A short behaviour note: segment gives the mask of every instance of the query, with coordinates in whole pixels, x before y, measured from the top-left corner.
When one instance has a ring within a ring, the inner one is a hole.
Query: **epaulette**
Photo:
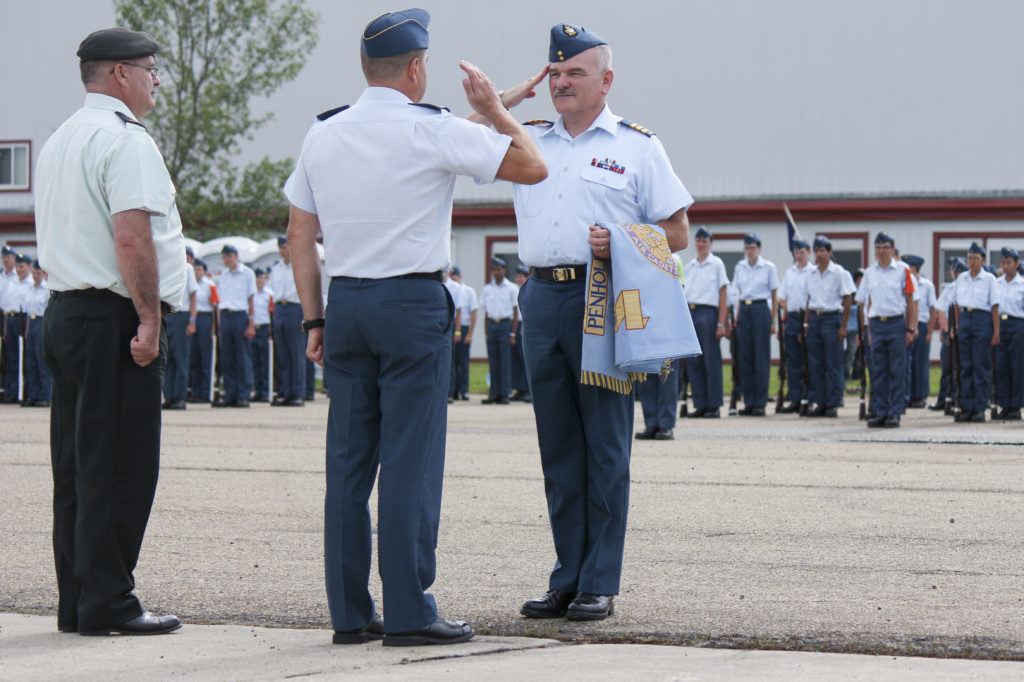
[[[536,120],[525,121],[522,125],[534,126],[541,125],[545,125],[549,126],[554,125],[552,121],[545,120],[541,119],[534,119]]]
[[[126,126],[129,124],[133,124],[139,126],[145,130],[145,126],[138,121],[134,119],[120,111],[113,112],[124,122]]]
[[[622,125],[627,127],[648,137],[653,137],[655,134],[649,129],[624,118],[618,122]]]
[[[337,114],[344,111],[350,107],[350,105],[346,105],[328,110],[317,115],[316,118],[320,121],[324,121]]]
[[[446,107],[442,107],[435,105],[423,102],[410,102],[410,105],[421,107],[428,109],[433,110],[439,113],[446,112],[450,113],[450,109]]]

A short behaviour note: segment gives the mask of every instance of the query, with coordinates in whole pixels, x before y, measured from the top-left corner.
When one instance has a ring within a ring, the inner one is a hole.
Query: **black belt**
[[[761,303],[767,303],[767,299],[745,299],[741,301],[744,305],[751,305]]]
[[[576,281],[583,281],[586,276],[587,265],[579,264],[569,264],[549,267],[535,267],[531,269],[531,274],[541,280],[551,282],[566,283]]]
[[[283,300],[275,301],[275,306],[297,306],[301,303],[289,301]]]
[[[87,298],[101,298],[112,299],[131,304],[132,300],[128,297],[123,296],[109,289],[86,288],[82,289],[59,291],[51,291],[51,298],[55,299],[84,297]],[[170,313],[170,305],[161,300],[160,305],[161,314],[166,315]]]
[[[268,323],[262,323],[260,324],[256,324],[255,327],[257,330],[269,327],[271,325]]]
[[[19,312],[6,312],[4,317],[21,317],[25,315],[25,313]]]
[[[510,321],[513,319],[511,317],[505,318],[492,318],[488,317],[487,320],[490,322],[496,323],[500,323],[508,321]]]
[[[1001,320],[1024,320],[1024,317],[1008,315],[1009,314],[1002,314],[1000,317]]]
[[[899,320],[904,319],[904,315],[895,315],[891,316],[875,316],[868,318],[871,320],[875,320],[882,323],[895,320]]]
[[[972,307],[961,307],[960,309],[961,313],[984,312],[991,313],[991,309],[987,309]]]
[[[706,309],[717,311],[718,309],[717,305],[701,304],[695,304],[691,303],[689,306],[691,310]]]
[[[335,276],[330,279],[333,281],[357,282],[369,280],[375,281],[411,279],[419,279],[443,282],[443,275],[441,270],[428,273],[412,273],[382,278],[364,278],[344,276]]]
[[[842,311],[836,310],[824,310],[812,309],[809,311],[816,316],[833,315],[838,315]]]

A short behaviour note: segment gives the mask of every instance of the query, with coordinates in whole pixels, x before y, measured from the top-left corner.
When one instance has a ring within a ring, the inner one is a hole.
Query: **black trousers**
[[[53,542],[58,588],[58,626],[77,626],[80,631],[106,628],[133,619],[143,612],[133,592],[135,585],[133,576],[154,498],[158,476],[161,416],[161,387],[167,354],[166,332],[160,331],[160,358],[143,369],[130,357],[130,341],[137,331],[138,317],[130,300],[103,289],[54,293],[44,319],[44,354],[53,378],[51,409],[51,453],[54,488]]]

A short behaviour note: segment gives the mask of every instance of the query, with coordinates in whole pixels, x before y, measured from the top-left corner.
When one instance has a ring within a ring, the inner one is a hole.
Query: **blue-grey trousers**
[[[530,278],[520,290],[519,300],[524,326],[524,347],[527,372],[535,414],[548,509],[557,559],[549,580],[549,589],[613,596],[619,592],[629,496],[629,472],[634,408],[633,394],[623,395],[606,389],[581,385],[582,331],[585,303],[585,281],[557,283]]]
[[[737,322],[737,344],[742,376],[742,394],[745,408],[764,408],[767,403],[770,373],[771,323],[771,310],[767,302],[757,302],[747,305],[741,302],[739,318]]]
[[[676,423],[676,408],[679,396],[679,378],[680,364],[678,360],[672,363],[672,371],[664,379],[658,374],[649,374],[639,387],[641,404],[646,429],[665,431],[673,429]]]
[[[269,399],[270,374],[270,329],[271,325],[268,323],[256,326],[254,338],[250,340],[250,351],[252,366],[254,393],[253,399],[259,401],[265,401]]]
[[[306,394],[306,336],[302,329],[302,311],[299,303],[279,302],[275,304],[273,330],[275,353],[275,375],[279,382],[275,392],[286,400],[297,399],[304,399]]]
[[[907,348],[907,403],[926,400],[929,393],[929,378],[930,344],[926,342],[928,324],[919,321],[917,325],[918,335],[913,344]]]
[[[510,337],[512,326],[511,317],[500,321],[486,320],[486,334],[487,348],[490,376],[490,384],[489,397],[493,399],[505,398],[509,396],[511,380],[511,352]]]
[[[845,364],[845,355],[842,341],[837,337],[842,317],[840,312],[816,314],[812,311],[810,315],[807,340],[808,345],[809,385],[813,388],[809,391],[813,396],[812,401],[825,408],[838,408],[843,399]]]
[[[785,343],[785,358],[787,374],[786,381],[786,402],[799,404],[804,396],[804,369],[803,350],[800,337],[803,333],[804,310],[793,311],[787,315],[784,325]],[[813,382],[808,382],[808,401],[815,403],[822,402],[819,392]]]
[[[971,311],[961,310],[958,323],[961,362],[960,371],[960,405],[963,413],[981,413],[988,407],[991,396],[992,384],[992,346],[993,324],[991,310],[977,310]]]
[[[164,399],[174,401],[185,400],[187,396],[188,386],[189,355],[191,340],[186,332],[189,322],[189,310],[185,310],[165,315],[164,320],[168,344],[168,353],[163,388]]]
[[[196,333],[191,337],[189,358],[190,370],[189,387],[191,391],[191,397],[195,400],[210,401],[210,384],[212,364],[212,346],[213,312],[197,312]]]
[[[720,343],[716,336],[718,317],[717,306],[697,305],[691,308],[691,315],[702,352],[701,356],[685,359],[686,367],[695,409],[700,410],[713,410],[723,405],[723,379],[722,356]]]
[[[375,606],[368,589],[372,531],[368,502],[379,470],[378,509],[378,567],[383,589],[385,631],[392,633],[418,629],[438,618],[434,597],[425,592],[435,580],[435,556],[442,494],[452,329],[455,308],[446,288],[438,281],[415,279],[360,279],[335,277],[330,285],[324,337],[324,365],[330,393],[326,457],[325,537],[326,590],[334,629],[363,628],[374,616]]]
[[[49,402],[51,398],[51,391],[52,381],[50,372],[43,356],[43,336],[44,317],[37,317],[28,321],[27,333],[25,343],[25,399],[34,402]]]
[[[220,314],[220,324],[219,335],[221,370],[224,388],[223,399],[228,402],[249,401],[253,382],[249,339],[244,338],[249,319],[247,311],[222,310]]]
[[[901,416],[906,404],[906,394],[905,365],[907,356],[906,351],[906,318],[902,316],[888,317],[884,322],[879,318],[871,318],[868,323],[871,336],[870,350],[871,366],[871,396],[874,415],[880,418]]]
[[[1000,321],[1000,344],[995,348],[996,370],[996,383],[995,388],[996,404],[1005,409],[1020,409],[1024,404],[1024,318],[1007,317]]]

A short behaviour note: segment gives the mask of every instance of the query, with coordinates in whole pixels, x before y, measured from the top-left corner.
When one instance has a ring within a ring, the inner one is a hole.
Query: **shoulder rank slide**
[[[435,105],[423,102],[410,102],[410,105],[424,108],[428,109],[433,110],[439,113],[446,112],[450,113],[450,109],[446,107],[442,107]]]
[[[646,136],[651,137],[655,135],[651,130],[638,124],[623,118],[618,122],[622,125]]]
[[[316,118],[320,121],[324,121],[335,115],[344,111],[350,107],[350,105],[346,105],[328,110],[317,115]]]
[[[124,122],[126,126],[130,124],[133,124],[145,129],[145,126],[138,121],[132,118],[120,111],[113,112]]]
[[[521,125],[534,126],[544,125],[547,126],[552,126],[553,122],[548,120],[540,119],[533,120],[527,121]]]

